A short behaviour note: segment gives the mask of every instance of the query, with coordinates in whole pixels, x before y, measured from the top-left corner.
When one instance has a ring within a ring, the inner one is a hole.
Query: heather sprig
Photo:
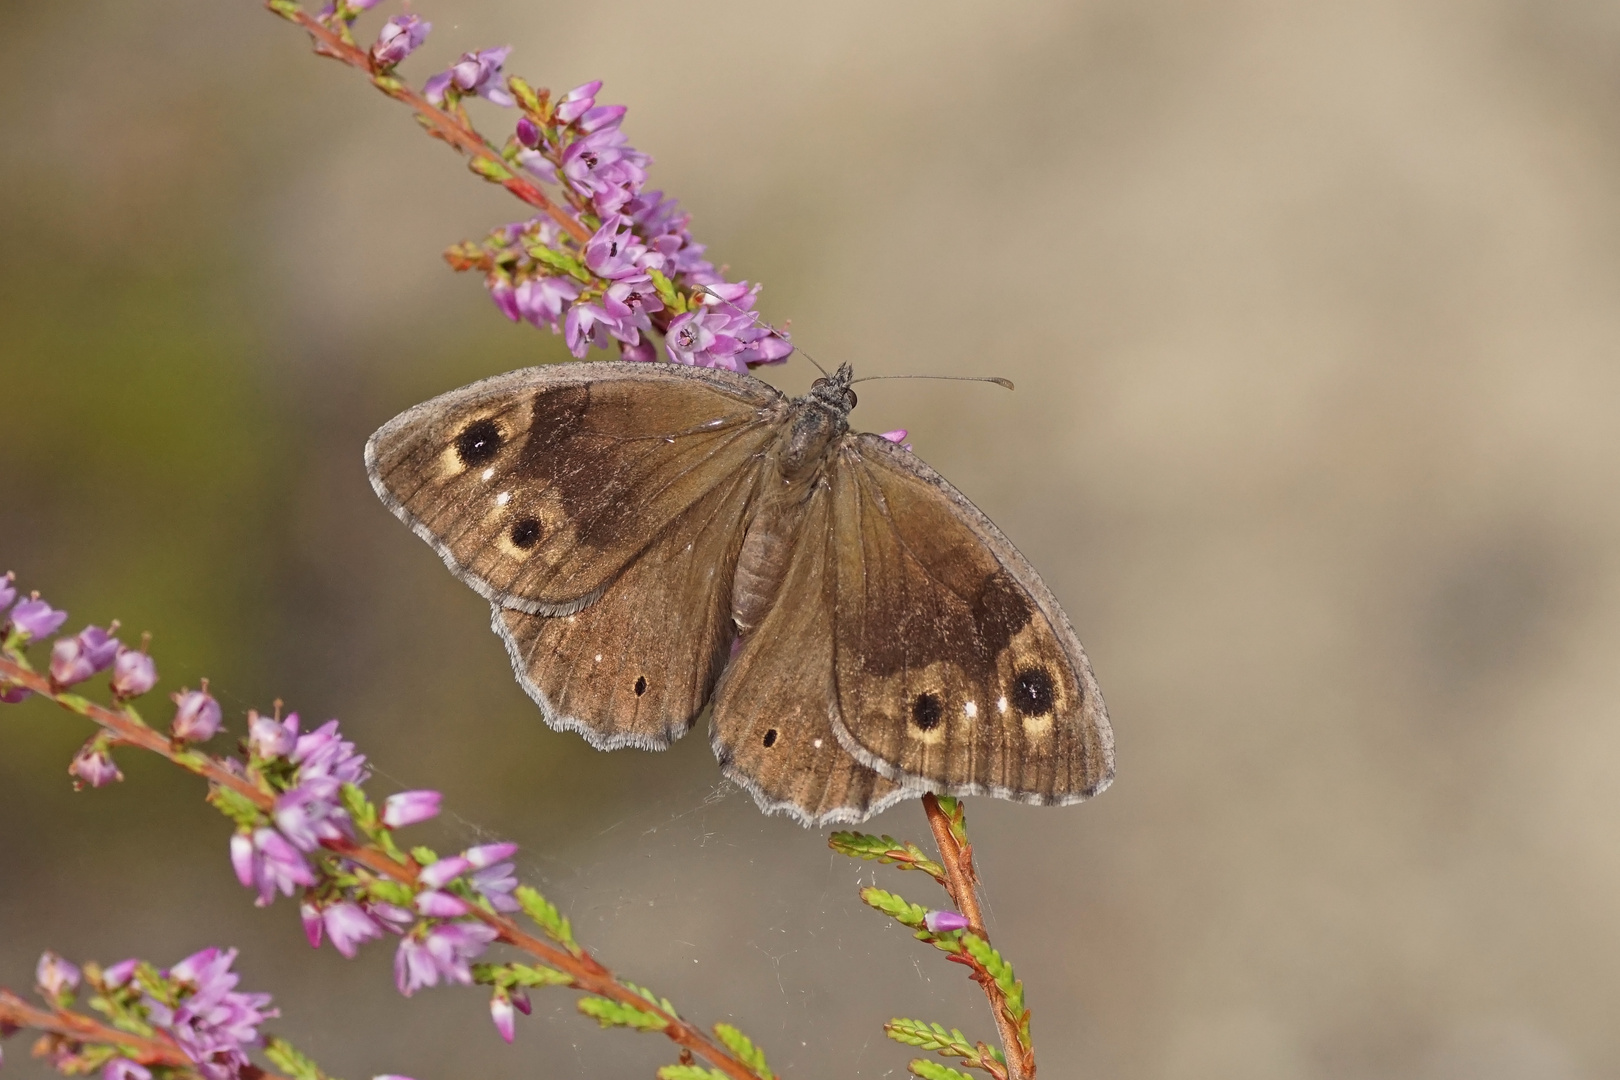
[[[57,672],[62,641],[71,642],[76,656],[119,655],[111,631],[93,627],[51,643],[52,674],[36,672],[27,652],[66,618],[35,595],[0,624],[0,701],[36,694],[93,721],[99,728],[69,767],[77,782],[100,786],[122,778],[112,754],[123,747],[151,751],[208,780],[208,800],[235,825],[228,847],[233,871],[261,907],[296,896],[304,933],[314,948],[326,942],[351,959],[366,943],[395,937],[395,982],[405,996],[442,983],[489,986],[492,1020],[502,1039],[515,1038],[515,1014],[529,1012],[529,989],[563,985],[583,992],[578,1009],[604,1025],[659,1032],[734,1080],[759,1080],[753,1043],[705,1031],[681,1018],[669,1000],[617,977],[575,941],[570,921],[538,891],[516,881],[513,843],[482,843],[445,856],[421,845],[402,850],[395,831],[431,819],[440,811],[440,793],[420,790],[390,794],[379,807],[364,790],[372,775],[366,758],[333,720],[307,729],[296,712],[248,713],[237,755],[216,756],[197,746],[221,731],[221,709],[206,685],[173,694],[176,712],[165,735],[139,715],[132,700],[157,684],[157,667],[142,645],[144,679],[135,684],[112,675],[106,704],[73,692]],[[128,976],[152,1004],[120,1004],[115,1028],[165,1030],[204,1080],[248,1075],[240,1048],[252,1044],[269,999],[233,996],[236,976],[228,971],[236,953],[213,950],[178,964],[163,978],[193,983],[192,991],[161,991],[145,966],[131,966]],[[118,1046],[61,1017],[15,1011],[15,998],[0,991],[0,1025],[31,1026],[90,1047]],[[59,1010],[71,1004],[81,972],[63,960],[46,958],[37,977]],[[84,1072],[123,1058],[115,1051],[68,1048],[52,1059],[64,1071]],[[143,1043],[146,1058],[130,1057],[104,1080],[149,1080],[147,1065],[179,1063]],[[266,1047],[267,1057],[296,1078],[317,1078],[294,1052]],[[481,958],[498,943],[540,962],[491,964]],[[511,916],[526,913],[545,938],[529,933]],[[117,1005],[120,982],[91,1001]],[[90,680],[76,668],[66,672],[76,687]]]
[[[258,1049],[277,1068],[294,1059],[306,1068],[290,1073],[294,1080],[326,1079],[312,1063],[283,1040],[261,1037],[260,1025],[279,1016],[268,994],[238,991],[239,976],[231,970],[237,951],[211,948],[197,952],[164,970],[134,957],[104,968],[93,962],[79,967],[48,951],[36,967],[36,990],[47,1006],[39,1009],[11,992],[0,989],[0,1036],[25,1028],[41,1033],[32,1053],[68,1076],[100,1071],[105,1080],[151,1080],[156,1070],[166,1077],[211,1080],[282,1080],[253,1063],[248,1051]],[[106,1017],[103,1022],[75,1008],[83,991],[87,1008]]]
[[[625,106],[598,103],[599,80],[557,95],[503,72],[510,46],[470,51],[414,89],[395,69],[425,44],[432,25],[413,14],[388,19],[369,49],[359,46],[353,23],[372,4],[342,3],[311,16],[294,0],[267,0],[268,8],[310,32],[317,52],[367,72],[380,91],[411,106],[428,132],[468,155],[470,169],[487,181],[500,184],[540,213],[492,230],[484,239],[453,245],[444,256],[455,270],[482,272],[491,300],[505,317],[560,333],[576,358],[615,345],[622,359],[644,361],[660,358],[653,337],[663,338],[662,357],[671,362],[736,370],[785,360],[793,348],[786,333],[769,327],[756,312],[760,285],[725,279],[690,232],[690,216],[661,191],[646,189],[651,158],[633,146],[622,129]],[[518,112],[509,135],[492,139],[476,127],[465,105],[476,98]]]
[[[855,832],[837,832],[829,840],[829,846],[843,855],[925,872],[945,889],[956,910],[930,910],[895,893],[874,886],[861,889],[861,901],[912,930],[916,938],[970,969],[970,977],[984,989],[1002,1042],[1002,1050],[969,1041],[960,1031],[932,1023],[896,1018],[885,1025],[885,1033],[895,1041],[962,1060],[968,1066],[988,1073],[997,1080],[1028,1080],[1036,1072],[1030,1029],[1030,1013],[1024,1001],[1023,987],[1004,958],[988,943],[977,896],[977,883],[961,800],[929,793],[922,798],[941,858],[936,863],[913,842]],[[926,1059],[914,1059],[908,1066],[912,1074],[933,1080],[965,1076],[957,1070]]]

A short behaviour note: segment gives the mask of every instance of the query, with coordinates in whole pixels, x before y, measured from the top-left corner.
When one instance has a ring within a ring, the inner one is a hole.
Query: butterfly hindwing
[[[837,708],[833,666],[834,595],[829,563],[831,492],[824,485],[812,497],[798,528],[777,599],[758,626],[743,638],[716,691],[710,741],[726,776],[748,789],[765,812],[785,811],[807,825],[858,822],[901,799],[921,795],[920,791],[882,776],[850,757],[833,733],[832,716]]]
[[[833,490],[832,533],[836,555],[835,660],[838,697],[835,731],[853,757],[886,776],[956,794],[988,794],[1034,803],[1069,803],[1106,788],[1113,775],[1112,733],[1089,663],[1067,619],[1033,569],[984,515],[918,458],[876,435],[846,436],[830,469]]]
[[[372,484],[386,505],[436,549],[458,576],[497,605],[539,614],[568,613],[598,595],[630,561],[681,514],[740,471],[776,436],[773,421],[783,397],[763,382],[729,373],[663,364],[581,363],[527,369],[481,381],[426,402],[396,417],[370,438],[365,456]]]

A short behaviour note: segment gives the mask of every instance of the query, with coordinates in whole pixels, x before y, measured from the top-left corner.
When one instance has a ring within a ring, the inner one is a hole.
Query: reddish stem
[[[689,1049],[735,1080],[758,1080],[748,1066],[710,1039],[705,1032],[622,985],[611,971],[585,952],[576,955],[524,931],[516,922],[500,914],[473,907],[470,913],[497,931],[500,940],[571,976],[573,987],[655,1015],[667,1022],[663,1033],[679,1046]],[[275,795],[225,768],[221,759],[178,747],[167,737],[122,710],[114,710],[78,696],[62,693],[50,680],[5,657],[0,657],[0,681],[22,686],[84,716],[114,734],[115,741],[150,750],[215,784],[228,788],[268,814],[274,805]],[[413,862],[399,862],[375,845],[344,840],[325,843],[326,848],[387,878],[414,886],[419,870]]]
[[[970,932],[989,941],[976,891],[977,877],[973,864],[971,846],[960,842],[949,818],[934,793],[924,794],[922,800],[946,873],[946,887],[957,909],[970,923]],[[972,969],[972,977],[984,990],[1007,1057],[1008,1080],[1034,1080],[1036,1071],[1033,1047],[1025,1044],[1002,991],[991,973],[965,952],[950,955],[951,959]]]
[[[547,197],[539,187],[519,175],[494,147],[459,117],[436,106],[390,71],[379,71],[373,63],[370,53],[347,41],[340,35],[300,9],[288,11],[267,0],[267,8],[305,29],[316,41],[316,52],[366,72],[373,77],[374,84],[387,95],[407,104],[428,123],[432,132],[465,154],[482,159],[510,175],[499,183],[517,197],[547,214],[572,236],[583,244],[592,235],[573,215]]]

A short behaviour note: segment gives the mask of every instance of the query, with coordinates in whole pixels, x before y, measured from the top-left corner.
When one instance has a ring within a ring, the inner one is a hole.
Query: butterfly
[[[492,627],[507,647],[517,679],[555,729],[578,732],[597,748],[667,749],[711,706],[710,739],[722,771],[769,812],[785,812],[806,825],[855,822],[922,792],[991,796],[1036,804],[1068,804],[1104,790],[1114,773],[1112,728],[1088,660],[1064,612],[1030,565],[984,514],[907,448],[848,426],[856,400],[847,363],[795,400],[748,374],[670,364],[611,361],[532,367],[476,382],[409,409],[378,429],[365,448],[367,472],[380,499],[492,606]]]

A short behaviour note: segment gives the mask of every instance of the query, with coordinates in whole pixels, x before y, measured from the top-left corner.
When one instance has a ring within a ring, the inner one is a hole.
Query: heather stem
[[[977,876],[973,865],[971,845],[966,842],[965,819],[960,802],[954,802],[954,815],[947,813],[933,792],[923,795],[922,801],[946,872],[946,887],[957,909],[970,922],[970,932],[988,940],[977,895]],[[984,990],[1006,1055],[1008,1080],[1034,1080],[1036,1072],[1033,1046],[1026,1042],[1009,1011],[1005,995],[990,974],[964,956],[960,961],[974,968],[974,977]]]
[[[528,933],[506,916],[475,907],[468,912],[495,930],[502,941],[571,976],[573,987],[653,1015],[666,1022],[663,1033],[680,1047],[687,1048],[735,1080],[757,1080],[757,1075],[744,1062],[714,1042],[704,1031],[628,988],[607,968],[582,949],[577,954],[555,946]],[[219,786],[228,788],[265,812],[272,811],[276,798],[247,779],[228,770],[219,758],[174,744],[168,737],[147,726],[128,707],[112,709],[56,687],[50,679],[9,658],[0,655],[0,682],[18,685],[85,717],[112,733],[115,742],[150,750]],[[326,849],[400,883],[414,885],[421,868],[411,859],[398,860],[378,847],[342,839],[322,841]]]

